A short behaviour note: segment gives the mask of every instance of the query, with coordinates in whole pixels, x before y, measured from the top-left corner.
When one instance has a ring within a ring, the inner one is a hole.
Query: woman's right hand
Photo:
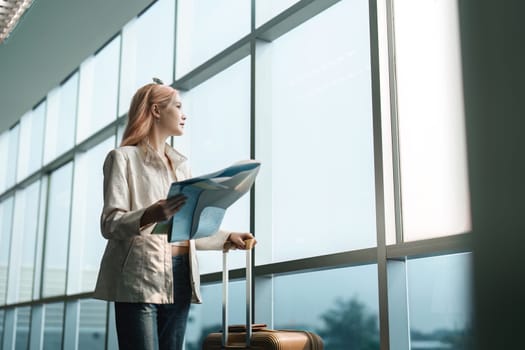
[[[145,211],[141,219],[140,223],[141,227],[154,223],[167,220],[177,213],[182,208],[186,201],[186,196],[182,194],[179,194],[175,196],[167,199],[163,199],[156,202],[149,206]]]

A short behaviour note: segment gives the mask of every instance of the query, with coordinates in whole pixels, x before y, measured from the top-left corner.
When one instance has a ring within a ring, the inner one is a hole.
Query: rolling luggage
[[[323,343],[321,338],[317,335],[311,332],[291,330],[275,330],[267,329],[265,324],[252,324],[252,297],[251,293],[252,289],[252,250],[255,240],[246,240],[247,249],[246,254],[246,326],[228,326],[228,311],[227,307],[228,297],[228,274],[227,259],[228,249],[225,249],[223,256],[223,301],[222,332],[216,333],[210,333],[203,342],[202,350],[238,349],[265,350],[323,350]]]

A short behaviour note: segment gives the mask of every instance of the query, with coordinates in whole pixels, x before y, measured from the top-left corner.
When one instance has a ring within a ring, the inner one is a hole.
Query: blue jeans
[[[119,349],[124,350],[155,350],[157,341],[160,350],[182,350],[190,305],[192,293],[190,280],[189,261],[189,255],[173,256],[173,270],[174,304],[133,303],[115,302],[115,315]]]

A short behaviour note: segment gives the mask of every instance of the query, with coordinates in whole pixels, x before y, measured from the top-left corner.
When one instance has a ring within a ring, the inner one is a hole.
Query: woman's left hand
[[[227,241],[231,242],[235,248],[240,249],[246,249],[246,246],[244,241],[249,239],[253,239],[255,237],[250,233],[240,233],[232,232],[228,237]],[[255,243],[256,245],[256,240]]]

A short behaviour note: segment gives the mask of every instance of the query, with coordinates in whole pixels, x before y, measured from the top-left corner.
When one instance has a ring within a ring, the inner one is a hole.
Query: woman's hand
[[[227,241],[231,243],[232,244],[234,248],[241,249],[246,249],[245,241],[249,239],[253,239],[255,237],[250,233],[240,233],[232,232],[228,237]],[[254,245],[257,244],[255,240]]]
[[[175,196],[167,199],[162,199],[151,205],[146,209],[141,219],[140,223],[141,227],[154,223],[167,220],[177,213],[182,208],[186,201],[186,196],[182,194],[179,194]]]

